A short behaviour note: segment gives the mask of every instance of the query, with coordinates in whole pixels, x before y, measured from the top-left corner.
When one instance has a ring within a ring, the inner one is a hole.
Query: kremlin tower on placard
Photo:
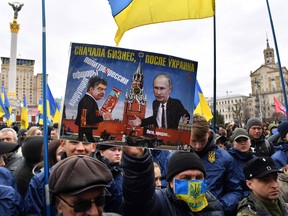
[[[143,53],[139,53],[140,60],[137,69],[133,75],[132,82],[130,90],[126,92],[124,103],[123,122],[124,130],[126,130],[125,132],[126,136],[131,131],[135,129],[133,128],[129,128],[128,121],[134,119],[135,119],[135,115],[141,119],[145,118],[146,107],[147,103],[147,95],[144,96],[144,88],[143,90],[144,82],[144,76],[142,70],[142,59],[144,55]]]

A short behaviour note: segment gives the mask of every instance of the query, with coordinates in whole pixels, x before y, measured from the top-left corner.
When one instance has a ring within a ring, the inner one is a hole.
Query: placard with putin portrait
[[[167,55],[108,46],[72,43],[64,103],[62,125],[65,131],[60,138],[66,138],[91,142],[98,142],[103,141],[123,145],[129,145],[150,147],[173,146],[189,144],[191,119],[194,103],[195,86],[198,62]]]

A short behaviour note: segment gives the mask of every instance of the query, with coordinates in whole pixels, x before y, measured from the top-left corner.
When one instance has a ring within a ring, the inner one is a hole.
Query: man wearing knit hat
[[[255,155],[258,157],[266,157],[271,156],[274,152],[274,148],[273,144],[266,140],[265,136],[263,133],[263,125],[261,120],[257,118],[250,118],[247,122],[247,129],[249,136],[251,140],[251,147],[254,151]]]
[[[239,203],[237,216],[267,215],[271,215],[284,216],[288,215],[288,209],[287,205],[282,198],[279,198],[280,193],[279,188],[279,182],[277,181],[278,173],[280,173],[272,159],[269,157],[255,157],[249,161],[244,165],[243,170],[246,180],[247,185],[251,191],[247,198],[245,198]]]
[[[155,189],[154,172],[154,168],[151,154],[149,150],[140,148],[130,147],[124,147],[122,160],[122,164],[124,172],[123,179],[123,192],[125,207],[124,205],[125,215],[128,216],[148,216],[146,215],[161,216],[202,215],[224,215],[223,209],[220,203],[207,189],[207,185],[205,179],[206,173],[204,165],[200,158],[193,152],[176,152],[173,154],[168,162],[167,175],[168,186],[164,189]]]
[[[113,180],[110,184],[111,188],[110,186],[107,190],[114,196],[110,196],[106,197],[104,210],[106,211],[120,213],[118,214],[123,214],[123,196],[122,187],[123,171],[120,164],[122,156],[122,146],[116,146],[104,144],[99,144],[98,142],[96,150],[95,157],[96,158],[105,164],[110,170],[113,176]]]
[[[275,148],[276,152],[272,155],[272,159],[273,159],[278,169],[282,168],[288,164],[288,122],[286,121],[279,123],[277,130],[278,128],[278,131],[280,138],[278,141],[277,146],[275,146]]]

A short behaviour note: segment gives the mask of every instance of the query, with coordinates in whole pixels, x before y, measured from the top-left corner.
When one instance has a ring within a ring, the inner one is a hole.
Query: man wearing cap
[[[44,215],[45,205],[45,189],[44,172],[42,171],[31,178],[24,202],[25,213],[28,215]],[[88,156],[93,152],[94,152],[96,145],[95,143],[91,143],[79,141],[71,140],[61,140],[61,144],[59,145],[66,151],[63,153],[63,157],[69,157],[75,155],[84,155]],[[51,215],[56,215],[56,214],[55,210],[53,213],[53,210]],[[53,169],[53,167],[49,170]]]
[[[103,208],[105,204],[105,187],[107,187],[112,178],[112,174],[105,164],[93,158],[86,156],[72,156],[63,160],[56,164],[49,178],[49,189],[52,195],[52,199],[58,211],[58,214],[65,216],[81,215],[102,216],[103,215]]]
[[[33,171],[32,171],[35,165],[39,163],[43,160],[43,136],[28,136],[23,142],[21,148],[22,154],[24,158],[23,162],[16,169],[13,174],[16,182],[17,184],[18,190],[22,197],[24,198],[31,178],[34,176]]]
[[[115,212],[121,214],[123,213],[123,196],[122,187],[123,171],[121,166],[120,165],[121,160],[122,156],[122,146],[117,146],[109,145],[101,144],[103,145],[98,144],[97,147],[96,158],[105,164],[110,170],[113,176],[113,179],[109,184],[110,187],[107,189],[113,196],[106,197],[104,210],[107,212]]]
[[[22,143],[26,137],[27,133],[27,129],[20,129],[18,133],[18,142],[20,145],[21,147]]]
[[[4,155],[5,165],[6,163],[5,167],[9,169],[10,171],[14,172],[19,165],[21,164],[24,159],[21,154],[18,154],[18,147],[17,150],[14,151],[6,154]],[[18,143],[17,138],[17,134],[15,130],[11,128],[3,128],[0,132],[0,141],[5,142],[13,143],[17,144]]]
[[[247,129],[249,136],[251,140],[251,146],[254,151],[255,155],[259,157],[266,157],[271,156],[274,152],[274,148],[273,144],[266,140],[265,136],[263,132],[263,125],[261,120],[257,118],[250,118],[247,122]]]
[[[225,150],[216,146],[215,135],[213,131],[209,129],[209,124],[204,116],[196,114],[193,117],[193,123],[191,129],[191,136],[190,145],[191,147],[201,159],[203,161],[207,174],[206,179],[208,184],[208,188],[215,197],[220,201],[222,205],[226,215],[232,215],[236,212],[238,203],[242,198],[242,190],[239,179],[236,167],[238,166],[236,162],[232,156]]]
[[[276,146],[275,147],[276,152],[272,155],[272,159],[273,159],[278,169],[282,168],[288,164],[288,122],[286,121],[284,121],[279,124],[277,129],[280,136],[280,138],[278,141],[278,145]]]
[[[169,216],[204,215],[217,216],[224,215],[223,209],[219,201],[208,191],[205,179],[206,173],[203,163],[199,157],[194,152],[175,152],[171,157],[168,163],[167,176],[168,187],[164,189],[155,189],[154,171],[154,167],[150,150],[132,147],[124,147],[123,150],[122,164],[124,172],[123,179],[123,184],[124,208],[125,216],[153,216]]]
[[[288,209],[287,205],[282,198],[279,198],[280,193],[279,190],[279,182],[277,181],[278,173],[281,172],[277,168],[271,157],[255,157],[249,161],[244,165],[243,170],[246,180],[247,185],[251,191],[251,192],[247,198],[245,198],[239,203],[237,216],[263,215],[272,216],[284,216],[288,215]]]
[[[277,125],[273,123],[271,123],[271,125],[270,123],[268,127],[269,133],[269,137],[273,135],[277,132]]]
[[[216,145],[220,148],[224,148],[222,149],[227,150],[227,146],[226,148],[227,144],[227,138],[225,136],[221,136],[218,134],[216,134],[216,140],[215,138],[216,142]]]
[[[236,169],[239,176],[240,183],[244,197],[245,197],[249,194],[250,190],[247,186],[246,184],[246,180],[243,171],[243,167],[245,163],[254,157],[254,155],[252,152],[250,139],[248,133],[245,129],[241,128],[236,128],[233,132],[230,138],[231,139],[233,143],[233,147],[229,149],[228,153],[234,158],[237,164],[238,165],[234,168]]]

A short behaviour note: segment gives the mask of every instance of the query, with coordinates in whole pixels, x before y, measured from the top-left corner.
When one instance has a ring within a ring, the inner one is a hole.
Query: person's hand
[[[187,117],[185,113],[182,117],[182,120],[184,124],[187,124],[189,122],[189,118],[188,115]]]
[[[128,124],[134,126],[140,126],[142,122],[140,118],[135,115],[134,114],[135,119],[133,120],[129,120]]]
[[[129,155],[133,156],[137,156],[137,157],[145,155],[144,154],[144,148],[134,147],[129,147],[123,146],[123,152],[124,152]]]
[[[105,119],[106,120],[107,119],[111,119],[112,118],[112,114],[110,112],[106,112],[102,114],[104,120]]]

